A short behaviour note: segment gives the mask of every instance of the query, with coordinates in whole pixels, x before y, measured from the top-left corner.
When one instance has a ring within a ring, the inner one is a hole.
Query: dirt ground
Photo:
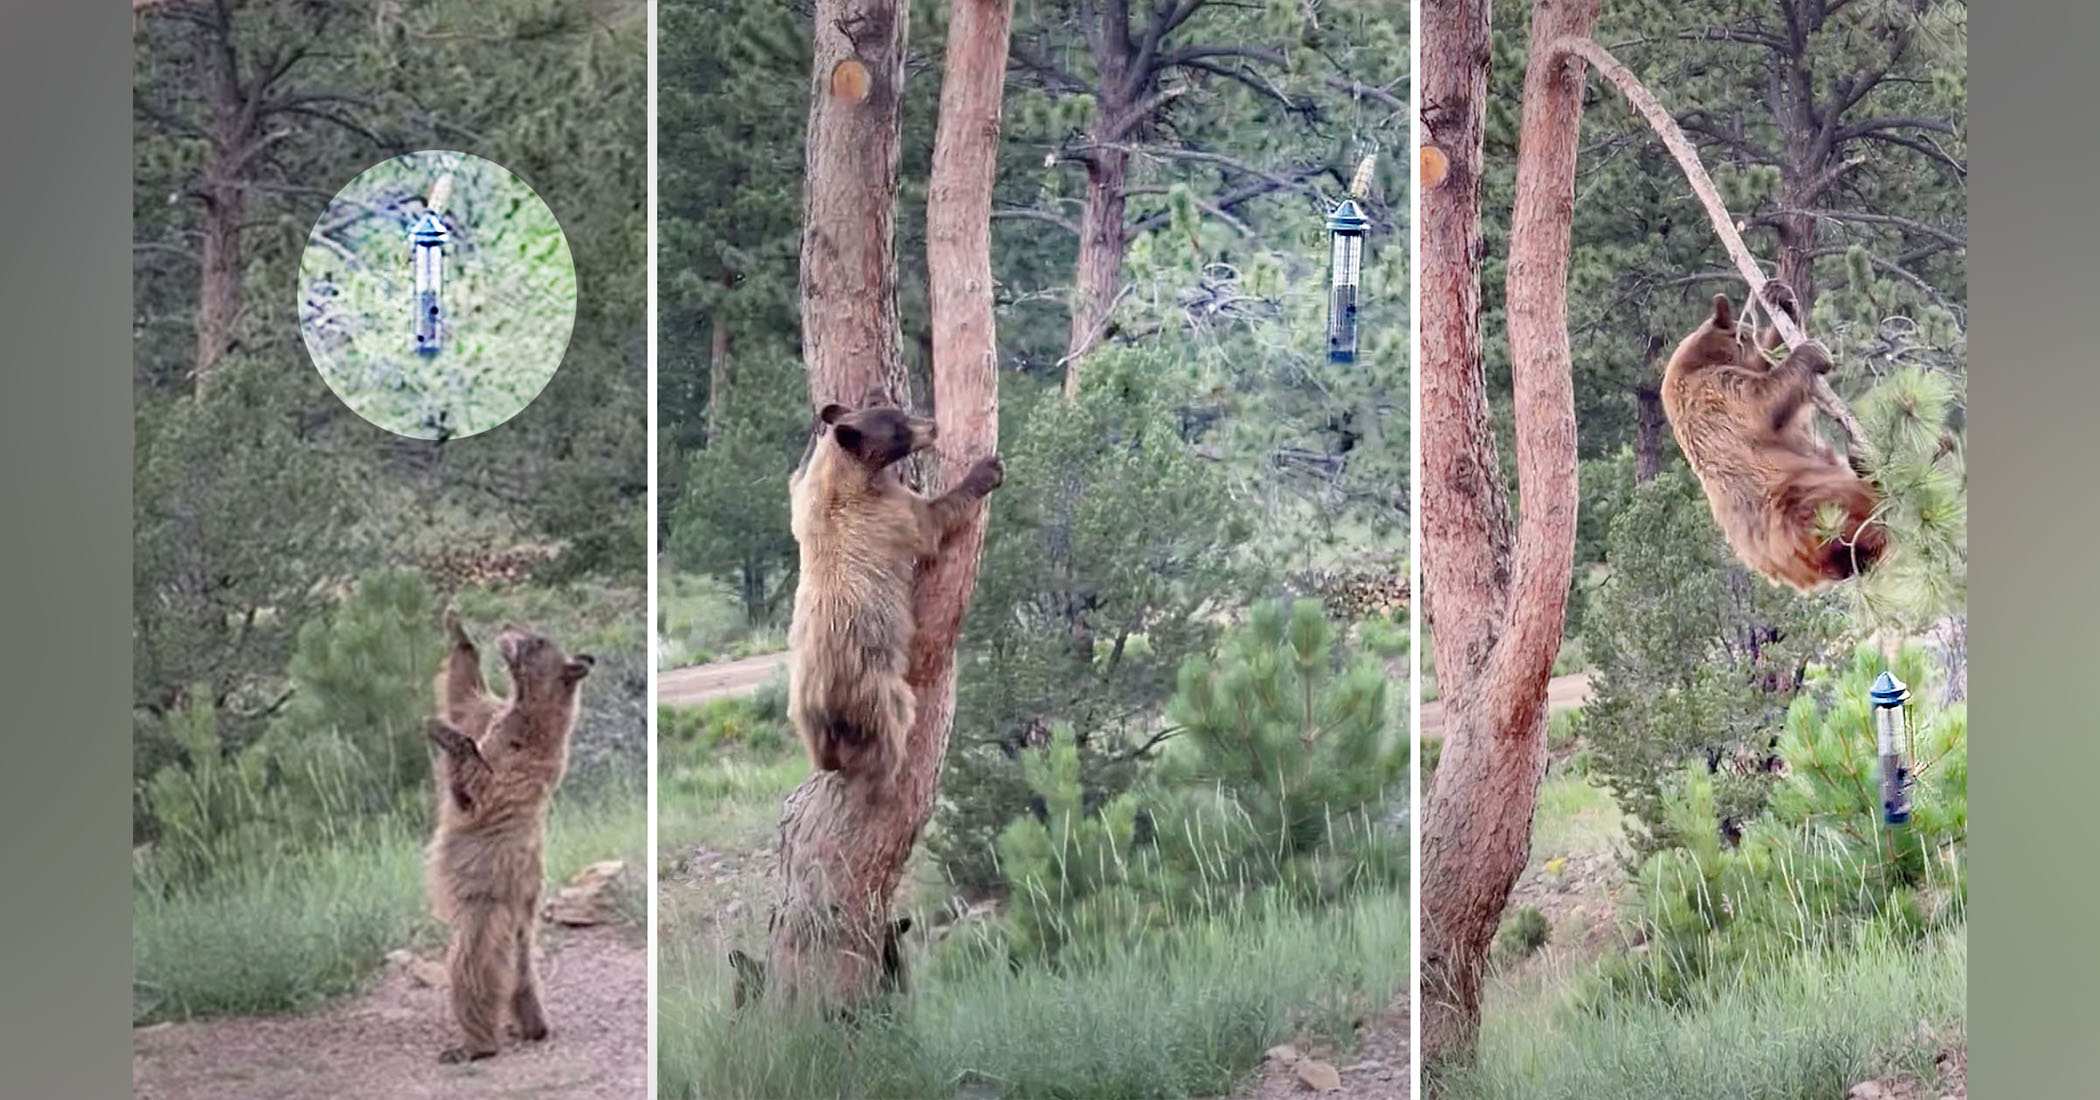
[[[1233,1100],[1284,1100],[1288,1098],[1333,1097],[1339,1100],[1411,1100],[1411,1014],[1404,1008],[1393,1015],[1366,1023],[1359,1031],[1354,1050],[1344,1054],[1322,1043],[1291,1043],[1272,1049],[1255,1075],[1233,1094]],[[1334,1077],[1324,1077],[1327,1069],[1334,1071]],[[1320,1085],[1339,1085],[1330,1091]]]
[[[787,660],[783,652],[762,655],[737,661],[719,662],[664,671],[659,675],[657,697],[659,703],[679,705],[697,704],[715,698],[749,693],[764,685]]]
[[[450,1041],[453,1027],[444,991],[419,984],[404,967],[390,966],[367,992],[310,1015],[154,1025],[134,1031],[134,1097],[139,1100],[489,1100],[532,1097],[547,1100],[642,1100],[647,1094],[647,953],[632,929],[604,926],[584,929],[543,929],[543,995],[554,1034],[543,1044],[509,1046],[496,1058],[465,1065],[439,1065],[436,1054]]]

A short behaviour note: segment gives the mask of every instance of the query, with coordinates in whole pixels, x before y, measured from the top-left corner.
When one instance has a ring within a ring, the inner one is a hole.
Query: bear
[[[579,712],[580,684],[596,663],[589,654],[568,655],[551,638],[507,625],[496,640],[512,684],[508,699],[489,697],[481,680],[477,649],[449,610],[445,620],[453,641],[438,682],[439,713],[425,729],[437,752],[438,821],[427,852],[426,877],[435,913],[453,927],[448,963],[450,1003],[463,1040],[439,1053],[440,1062],[462,1062],[495,1056],[503,1014],[507,1007],[522,1040],[536,1043],[549,1034],[533,958],[542,875],[545,812],[566,768],[570,735]]]
[[[912,928],[913,920],[908,916],[891,921],[886,927],[881,964],[878,992],[884,996],[906,992],[908,986],[902,938]],[[738,1009],[757,1003],[763,995],[765,982],[765,963],[738,949],[731,949],[729,959],[734,975],[732,1006]]]
[[[1779,334],[1769,328],[1754,341],[1736,324],[1727,295],[1715,295],[1712,314],[1677,347],[1664,369],[1661,399],[1679,445],[1705,492],[1713,515],[1742,563],[1771,582],[1810,592],[1865,572],[1882,558],[1888,546],[1887,529],[1874,517],[1880,499],[1874,487],[1836,455],[1814,430],[1813,381],[1833,366],[1821,344],[1806,341],[1774,365],[1766,356],[1780,346]],[[1775,281],[1767,284],[1767,299],[1799,322],[1798,307],[1791,289]]]
[[[948,539],[961,528],[973,505],[1003,483],[1003,465],[996,454],[977,461],[953,489],[930,500],[904,485],[895,464],[936,442],[936,425],[877,399],[856,410],[830,403],[819,412],[804,459],[790,478],[791,527],[799,549],[800,568],[789,634],[789,715],[816,770],[895,781],[903,762],[906,737],[914,719],[915,701],[905,677],[914,630],[913,595],[918,572],[934,563]]]

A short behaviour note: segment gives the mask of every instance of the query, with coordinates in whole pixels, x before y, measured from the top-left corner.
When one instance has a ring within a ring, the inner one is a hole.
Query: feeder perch
[[[1326,222],[1330,237],[1331,277],[1330,309],[1328,323],[1328,358],[1330,362],[1349,363],[1355,361],[1357,348],[1357,306],[1364,239],[1369,223],[1353,200],[1343,199],[1331,212]]]
[[[418,355],[428,357],[437,355],[442,349],[443,337],[442,287],[444,246],[449,239],[449,231],[434,211],[425,211],[409,229],[409,238],[412,250],[415,287],[415,350]]]
[[[1909,822],[1911,808],[1909,793],[1911,776],[1904,759],[1904,752],[1911,740],[1911,716],[1907,704],[1911,696],[1908,686],[1885,669],[1871,686],[1870,695],[1877,738],[1882,780],[1881,784],[1885,823],[1892,826]]]

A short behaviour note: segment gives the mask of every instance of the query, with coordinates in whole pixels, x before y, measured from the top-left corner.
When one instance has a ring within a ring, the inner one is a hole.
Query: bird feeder
[[[1331,274],[1330,309],[1328,321],[1328,358],[1330,362],[1349,363],[1355,360],[1357,348],[1357,306],[1364,240],[1369,224],[1354,200],[1344,199],[1330,212],[1326,224],[1330,237]]]
[[[1892,826],[1908,823],[1910,815],[1909,790],[1911,777],[1903,755],[1912,738],[1911,714],[1907,704],[1911,695],[1906,685],[1889,671],[1883,671],[1871,687],[1870,694],[1880,759],[1882,797],[1885,823]]]
[[[415,352],[429,358],[442,350],[442,319],[443,249],[449,238],[448,230],[434,211],[426,210],[409,228],[409,238],[412,251],[415,288],[414,309]]]

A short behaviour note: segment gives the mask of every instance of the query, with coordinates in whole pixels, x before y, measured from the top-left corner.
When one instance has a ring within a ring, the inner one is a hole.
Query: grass
[[[1089,962],[1056,971],[1033,967],[1016,972],[997,958],[950,940],[938,951],[965,953],[924,968],[908,1010],[841,1043],[837,1026],[793,1017],[730,1014],[728,965],[716,954],[687,942],[665,944],[660,999],[660,1083],[665,1097],[827,1097],[947,1095],[974,1080],[1007,1097],[1177,1097],[1228,1092],[1271,1045],[1305,1033],[1347,1042],[1354,1019],[1389,1006],[1407,982],[1409,938],[1406,897],[1386,892],[1318,913],[1259,905],[1239,918],[1211,920],[1179,930],[1170,947],[1114,947]]]
[[[222,869],[208,884],[161,894],[135,879],[133,906],[134,1021],[300,1012],[357,990],[393,948],[429,948],[444,941],[444,928],[430,914],[421,876],[426,831],[421,823],[385,818],[359,831],[359,836],[288,856]],[[624,858],[636,869],[647,868],[647,801],[640,791],[616,784],[590,797],[555,802],[545,863],[550,882],[560,883],[597,859]],[[621,895],[622,909],[637,930],[645,925],[645,894],[632,888]]]
[[[750,624],[740,602],[729,586],[714,578],[678,573],[665,578],[659,593],[658,630],[660,642],[659,668],[670,669],[722,660],[740,660],[786,649],[785,623]]]
[[[1579,776],[1567,774],[1554,774],[1541,787],[1532,836],[1533,862],[1540,862],[1557,857],[1613,850],[1624,837],[1624,815],[1610,794]]]
[[[1966,1023],[1966,930],[1960,928],[1913,948],[1869,936],[1848,950],[1803,954],[1761,971],[1745,971],[1710,986],[1686,1009],[1616,999],[1585,1006],[1580,981],[1516,996],[1488,1005],[1476,1068],[1444,1076],[1436,1094],[1443,1100],[1581,1100],[1674,1100],[1681,1097],[1757,1097],[1761,1100],[1828,1100],[1857,1082],[1893,1073],[1910,1073],[1931,1082],[1933,1055],[1964,1039]]]

